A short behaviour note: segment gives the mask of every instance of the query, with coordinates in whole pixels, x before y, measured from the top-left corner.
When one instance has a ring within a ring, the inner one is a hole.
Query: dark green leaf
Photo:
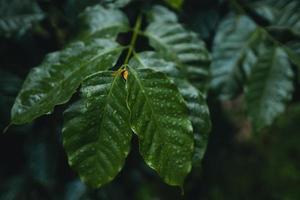
[[[98,187],[112,180],[118,173],[121,169],[128,154],[130,147],[130,142],[132,134],[129,121],[130,117],[126,102],[126,95],[125,82],[119,74],[113,77],[113,72],[100,72],[89,77],[84,81],[81,90],[81,100],[70,107],[65,114],[65,124],[63,130],[64,146],[67,152],[69,163],[79,174],[82,180],[92,187]]]
[[[257,61],[253,68],[249,81],[246,87],[246,100],[248,108],[248,113],[253,124],[254,130],[259,130],[267,126],[271,125],[275,118],[284,111],[287,103],[292,98],[293,86],[293,72],[286,54],[281,48],[275,47],[265,52]]]
[[[178,23],[175,14],[162,7],[157,6],[154,7],[151,15],[153,20],[147,28],[145,33],[149,38],[151,46],[162,55],[165,59],[170,60],[176,63],[187,75],[190,81],[194,84],[200,89],[206,88],[205,83],[208,77],[208,69],[210,62],[210,56],[205,46],[204,42],[199,39],[195,33],[185,29],[182,25]]]
[[[205,99],[201,93],[185,79],[176,67],[176,64],[170,61],[165,61],[161,56],[154,52],[143,52],[134,56],[129,65],[139,68],[148,68],[165,73],[172,79],[178,88],[185,101],[189,111],[189,117],[192,123],[193,127],[195,143],[195,149],[193,157],[194,165],[199,166],[205,152],[208,138],[208,133],[210,132],[211,126],[209,110],[207,105]]]
[[[150,69],[136,69],[129,68],[129,73],[127,82],[128,94],[128,105],[131,112],[131,125],[134,132],[138,135],[140,143],[140,151],[144,159],[149,166],[157,171],[159,175],[163,178],[166,183],[173,185],[182,186],[186,175],[190,172],[192,164],[192,154],[194,149],[194,145],[192,131],[192,125],[188,118],[187,111],[184,101],[175,85],[162,73],[154,71]]]
[[[242,84],[249,75],[251,68],[257,60],[257,53],[255,48],[257,48],[262,36],[261,31],[252,20],[245,16],[228,16],[220,25],[216,36],[215,37],[213,47],[213,59],[211,68],[212,76],[211,86],[217,91],[221,99],[229,99],[235,97],[242,88]]]
[[[254,3],[251,5],[258,13],[269,21],[271,26],[274,26],[278,28],[290,29],[293,33],[300,34],[300,4],[298,0],[262,0],[264,1],[259,1]]]
[[[119,10],[115,9],[108,9],[98,5],[95,6],[86,8],[84,12],[79,16],[80,26],[83,31],[80,32],[79,39],[92,37],[90,36],[105,38],[115,38],[119,32],[126,32],[129,28],[129,24],[128,19],[124,13]]]
[[[206,9],[208,8],[203,8],[203,9],[195,11],[195,13],[190,14],[190,17],[188,22],[191,28],[199,34],[201,38],[206,40],[210,40],[210,39],[216,30],[217,28],[218,23],[221,17],[219,11],[214,8]]]
[[[94,39],[87,42],[77,42],[72,44],[67,48],[61,51],[49,54],[44,60],[41,65],[32,69],[24,83],[23,87],[18,96],[12,109],[12,123],[17,124],[27,123],[44,114],[51,112],[55,105],[62,104],[68,101],[72,95],[86,76],[101,70],[105,70],[113,66],[123,49],[116,43],[107,39]]]
[[[31,0],[0,0],[0,35],[9,36],[16,34],[21,35],[24,33],[36,23],[44,18],[44,15],[41,10],[38,6],[35,1]]]
[[[166,8],[162,6],[154,6],[151,10],[151,11],[147,13],[148,15],[148,20],[151,22],[160,21],[169,22],[169,21],[173,22],[177,22],[178,20],[177,15],[173,12],[172,12]]]
[[[300,42],[298,41],[292,41],[288,43],[284,48],[289,57],[290,61],[295,65],[297,66],[298,70],[297,69],[298,75],[299,78],[300,76]],[[300,82],[300,79],[298,79],[299,80]]]

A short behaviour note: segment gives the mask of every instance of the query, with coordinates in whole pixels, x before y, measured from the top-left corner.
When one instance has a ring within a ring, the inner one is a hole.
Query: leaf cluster
[[[199,39],[195,33],[188,30],[178,22],[176,14],[161,6],[154,6],[147,14],[147,20],[142,21],[143,13],[137,18],[134,28],[130,27],[128,19],[122,11],[114,7],[105,7],[101,5],[88,7],[80,14],[78,24],[80,31],[68,45],[62,50],[48,54],[40,65],[32,69],[28,75],[16,99],[11,112],[11,124],[21,124],[28,123],[45,114],[51,113],[56,105],[66,104],[79,89],[80,97],[77,102],[71,104],[64,114],[63,143],[68,156],[69,163],[78,173],[82,180],[92,187],[99,187],[113,179],[121,169],[130,150],[132,136],[137,134],[141,154],[146,163],[158,173],[166,183],[176,186],[182,186],[185,178],[193,166],[199,166],[205,151],[210,125],[209,111],[205,100],[207,87],[208,67],[210,63],[210,56],[203,41]],[[137,52],[136,41],[141,36],[149,39],[150,49],[142,52]],[[132,32],[131,42],[127,45],[122,45],[117,41],[119,33]],[[201,77],[194,80],[190,74]],[[148,23],[144,31],[144,21]],[[122,53],[127,53],[124,59]]]

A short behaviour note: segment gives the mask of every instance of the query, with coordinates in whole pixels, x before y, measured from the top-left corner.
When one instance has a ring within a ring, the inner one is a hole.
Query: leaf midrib
[[[269,99],[265,97],[268,96],[266,90],[267,92],[267,88],[270,88],[270,79],[271,79],[270,77],[272,73],[276,63],[275,60],[276,62],[277,56],[275,55],[279,54],[276,52],[278,51],[277,48],[274,48],[271,53],[272,53],[271,62],[269,66],[271,67],[268,69],[268,73],[266,78],[265,81],[262,81],[266,84],[262,84],[263,86],[261,90],[261,94],[259,100],[259,110],[263,110],[264,106],[262,103],[267,99]]]
[[[147,96],[145,93],[145,91],[143,85],[140,80],[137,76],[137,73],[134,69],[134,73],[133,73],[135,78],[137,82],[137,83],[141,89],[141,91],[144,96],[146,101],[145,101],[150,108],[151,112],[151,118],[154,122],[156,128],[157,127],[158,130],[161,130],[161,126],[157,125],[159,124],[156,119],[158,119],[158,118],[154,111],[152,107],[152,105]],[[149,165],[149,166],[155,170],[161,171],[159,170],[161,170],[159,165],[158,165],[154,167]],[[164,138],[162,134],[160,134],[160,131],[155,132],[161,136],[162,137],[160,138]],[[135,130],[134,129],[131,124],[132,131],[133,130]],[[134,131],[133,131],[134,133],[138,135],[139,134]],[[151,143],[152,146],[153,142],[153,140]],[[166,141],[163,139],[162,139],[162,141]],[[161,159],[160,157],[159,160]]]

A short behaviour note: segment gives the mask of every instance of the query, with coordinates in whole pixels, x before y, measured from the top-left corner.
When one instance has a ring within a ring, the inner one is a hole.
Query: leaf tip
[[[12,122],[11,122],[3,129],[2,133],[5,134],[12,125]]]

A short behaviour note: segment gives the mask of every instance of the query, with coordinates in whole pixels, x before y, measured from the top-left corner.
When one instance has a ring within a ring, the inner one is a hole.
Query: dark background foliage
[[[141,200],[156,199],[290,199],[300,199],[300,147],[298,143],[300,139],[300,105],[296,103],[298,98],[296,93],[291,104],[283,115],[276,121],[272,127],[260,134],[255,135],[251,134],[250,124],[245,115],[245,110],[242,96],[233,101],[228,101],[221,103],[211,93],[208,100],[212,117],[213,129],[210,135],[207,153],[203,161],[202,170],[194,170],[188,177],[185,184],[185,193],[182,197],[180,189],[168,186],[161,181],[159,177],[144,164],[136,148],[132,149],[124,168],[114,181],[97,190],[91,190],[81,182],[68,165],[61,141],[62,113],[65,106],[58,106],[52,115],[43,116],[33,123],[21,126],[13,126],[4,134],[0,135],[0,200],[39,199],[64,199],[68,200],[85,199],[137,199]],[[37,0],[38,5],[45,16],[41,22],[34,25],[31,30],[21,34],[16,32],[13,36],[0,35],[0,129],[3,130],[9,123],[10,111],[11,107],[24,79],[31,68],[39,64],[47,53],[61,49],[71,38],[72,34],[79,29],[76,25],[76,16],[87,6],[100,1],[94,0],[83,1],[75,0]],[[179,12],[181,21],[199,34],[201,38],[205,40],[210,50],[218,23],[230,10],[228,2],[219,0],[186,0],[183,9]],[[153,3],[149,1],[135,1],[124,9],[133,23],[137,13],[142,6]],[[129,35],[125,35],[120,38],[122,43],[128,43]],[[291,35],[285,33],[280,35],[281,40],[287,40]],[[139,40],[139,49],[145,48],[145,41]],[[264,20],[254,15],[257,22],[264,25]],[[138,147],[136,137],[132,142],[137,144],[132,146]]]

